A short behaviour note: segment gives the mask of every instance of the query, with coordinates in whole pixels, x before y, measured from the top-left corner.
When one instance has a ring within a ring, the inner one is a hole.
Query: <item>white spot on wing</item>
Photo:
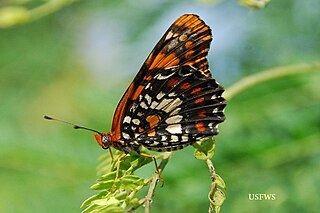
[[[147,101],[148,105],[150,105],[151,104],[152,98],[147,94],[146,93],[145,98]]]
[[[185,135],[182,135],[182,141],[184,142],[189,140],[189,137]]]
[[[177,98],[172,102],[171,101],[173,99],[169,99],[170,101],[171,103],[163,108],[164,111],[168,113],[170,112],[177,107],[180,106],[183,101],[181,99]]]
[[[145,88],[146,89],[148,89],[150,87],[151,83],[148,83]]]
[[[177,108],[171,112],[170,115],[171,116],[177,114],[181,109],[182,108]]]
[[[138,119],[133,119],[132,121],[135,125],[139,125],[140,124],[140,120]]]
[[[156,146],[160,143],[159,142],[155,141],[152,142],[154,143],[150,143],[150,146]]]
[[[122,134],[125,139],[130,139],[130,135],[124,132]]]
[[[176,96],[176,93],[174,92],[170,92],[172,93],[169,93],[168,97],[172,97]]]
[[[145,102],[141,102],[140,105],[142,108],[147,109],[148,108]]]
[[[169,125],[166,129],[169,133],[174,134],[180,134],[182,133],[182,129],[181,124],[175,124],[173,125]]]
[[[152,109],[154,109],[158,104],[158,102],[154,101],[153,101],[150,107]]]
[[[217,113],[218,112],[218,108],[214,108],[212,112],[213,113]]]
[[[162,100],[158,106],[155,108],[158,110],[162,109],[164,107],[171,102],[172,102],[172,99],[166,99]]]
[[[179,140],[178,136],[174,135],[171,136],[171,141],[173,142],[177,142]]]
[[[165,96],[165,93],[161,92],[155,97],[159,100],[164,96]]]
[[[158,74],[155,78],[160,80],[164,80],[170,77],[175,73],[173,72],[168,75],[166,77],[165,75],[161,75],[161,73]]]
[[[123,123],[130,123],[131,121],[131,117],[130,116],[126,116],[123,121]]]
[[[130,112],[134,112],[137,108],[138,106],[135,102],[130,109]]]
[[[173,33],[172,31],[171,31],[169,31],[165,39],[166,40],[170,39],[171,37],[172,39]]]
[[[168,120],[167,118],[165,122],[168,124],[171,124],[178,123],[182,120],[183,116],[179,115],[174,115],[176,116],[169,117]]]
[[[166,141],[167,140],[167,136],[163,135],[161,137],[161,141]]]

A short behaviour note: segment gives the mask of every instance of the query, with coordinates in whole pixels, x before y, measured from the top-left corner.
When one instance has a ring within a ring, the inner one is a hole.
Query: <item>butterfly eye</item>
[[[98,133],[100,134],[94,133],[94,136],[97,142],[103,149],[107,149],[109,148],[111,143],[111,139],[109,135],[105,133]]]
[[[111,141],[110,136],[106,135],[102,135],[102,144],[101,145],[103,149],[108,149],[110,145]]]

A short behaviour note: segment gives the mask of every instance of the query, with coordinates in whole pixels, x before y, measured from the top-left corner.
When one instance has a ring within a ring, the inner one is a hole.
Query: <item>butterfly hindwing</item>
[[[172,75],[165,79],[160,75],[156,76],[150,83],[150,85],[158,85],[155,87],[151,86],[147,87],[140,95],[138,101],[133,103],[128,114],[128,123],[124,123],[125,133],[129,135],[140,144],[148,148],[159,150],[163,150],[174,149],[171,147],[181,148],[198,140],[218,133],[216,125],[224,120],[223,109],[225,105],[225,101],[220,95],[224,89],[212,79],[208,79],[202,72],[197,70],[190,66],[186,65],[181,67],[175,67],[171,68]],[[204,105],[203,102],[210,103],[210,105]],[[190,105],[186,109],[185,105]]]

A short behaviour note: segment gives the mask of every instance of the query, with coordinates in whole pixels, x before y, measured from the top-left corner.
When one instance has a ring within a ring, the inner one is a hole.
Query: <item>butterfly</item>
[[[196,142],[218,134],[217,125],[225,120],[224,111],[227,102],[222,96],[224,89],[213,79],[209,70],[207,56],[212,38],[211,29],[196,14],[185,14],[178,18],[169,28],[154,48],[129,86],[118,104],[114,114],[111,131],[104,133],[89,129],[95,132],[95,138],[100,146],[104,149],[109,149],[111,154],[110,146],[125,153],[119,159],[133,151],[143,156],[152,157],[159,173],[158,168],[154,157],[140,152],[141,146],[154,151],[172,151],[181,149]],[[77,128],[88,128],[73,126]]]

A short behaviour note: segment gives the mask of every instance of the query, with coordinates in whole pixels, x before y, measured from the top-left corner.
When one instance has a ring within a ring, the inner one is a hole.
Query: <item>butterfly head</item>
[[[104,149],[108,149],[111,157],[113,163],[113,155],[111,149],[112,144],[111,135],[108,133],[100,133],[96,132],[95,131],[94,136],[98,144]]]
[[[106,133],[102,133],[100,134],[94,133],[94,136],[98,144],[104,149],[109,149],[109,148],[112,144],[111,145],[111,141],[112,143],[110,135]]]

